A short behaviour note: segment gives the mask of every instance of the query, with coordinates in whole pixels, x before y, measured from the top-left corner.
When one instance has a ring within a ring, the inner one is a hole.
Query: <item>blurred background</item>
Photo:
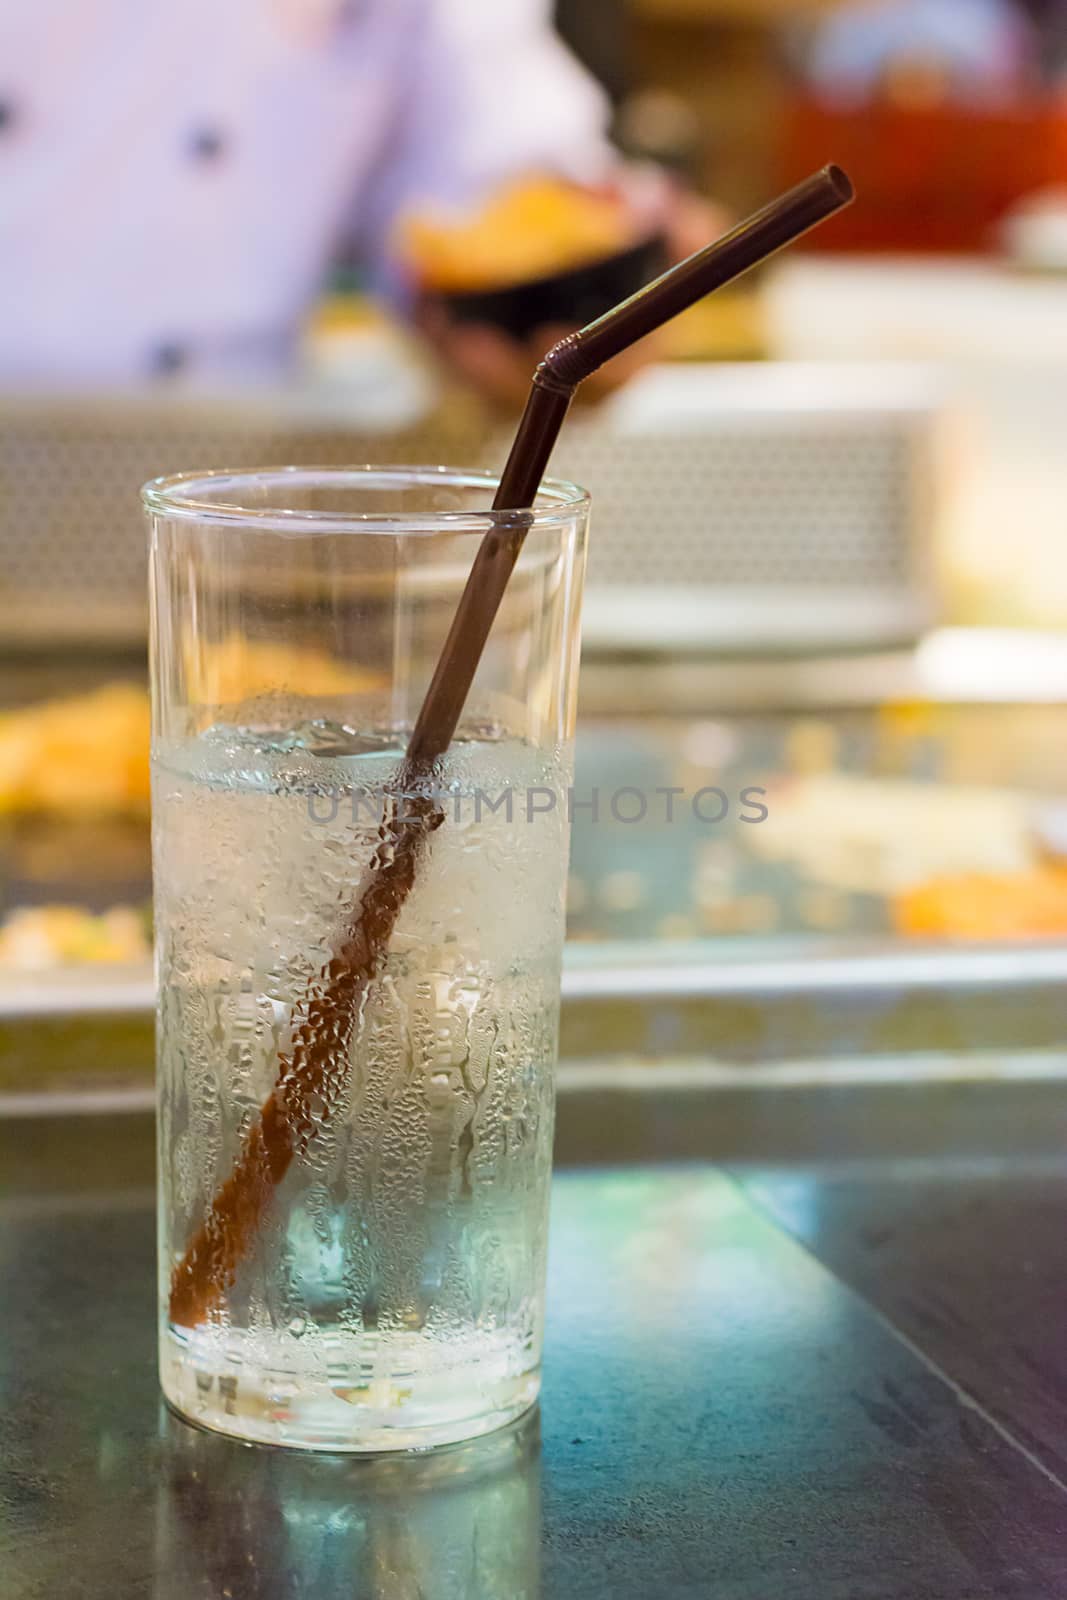
[[[554,468],[592,488],[595,505],[578,741],[578,787],[761,788],[768,818],[745,827],[735,802],[721,820],[575,821],[563,1053],[572,1060],[702,1054],[727,1063],[907,1059],[920,1065],[1058,1048],[1067,962],[1067,557],[1062,402],[1067,369],[1067,3],[1063,0],[561,0],[554,13],[534,0],[243,0],[220,17],[200,1],[152,18],[125,0],[65,0],[46,9],[12,0],[0,28],[0,1090],[12,1096],[147,1084],[151,1009],[144,538],[137,489],[158,472],[291,461],[500,463],[533,365],[549,343],[830,159],[851,172],[860,201],[790,256],[699,306],[601,384],[568,426]],[[108,1017],[108,1038],[86,1045],[88,1017]]]

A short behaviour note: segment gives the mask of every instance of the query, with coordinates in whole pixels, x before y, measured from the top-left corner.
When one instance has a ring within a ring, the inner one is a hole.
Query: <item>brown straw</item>
[[[740,276],[847,205],[853,197],[852,183],[839,167],[828,166],[586,327],[560,341],[538,366],[524,413],[492,506],[498,516],[480,545],[393,789],[393,802],[351,920],[334,956],[310,986],[294,1021],[292,1051],[280,1057],[278,1081],[249,1132],[231,1173],[210,1204],[205,1218],[172,1275],[169,1317],[178,1325],[195,1326],[220,1304],[256,1238],[276,1188],[292,1163],[329,1119],[345,1088],[351,1040],[415,876],[424,839],[444,820],[438,807],[417,792],[453,738],[484,647],[530,523],[530,512],[561,426],[578,384],[603,364],[713,290]]]

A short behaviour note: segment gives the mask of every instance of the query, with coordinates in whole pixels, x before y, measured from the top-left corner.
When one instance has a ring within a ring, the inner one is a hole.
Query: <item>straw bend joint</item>
[[[548,388],[570,396],[579,383],[589,374],[589,363],[587,354],[583,347],[580,330],[566,335],[550,349],[537,368],[534,375],[534,383],[543,388]]]

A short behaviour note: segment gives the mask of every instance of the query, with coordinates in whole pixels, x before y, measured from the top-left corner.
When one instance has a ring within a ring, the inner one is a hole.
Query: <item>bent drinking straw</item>
[[[280,1056],[278,1078],[235,1162],[171,1278],[169,1310],[173,1323],[194,1326],[221,1302],[255,1239],[279,1182],[331,1115],[345,1088],[351,1039],[417,871],[424,839],[444,820],[441,812],[417,791],[452,740],[495,617],[524,540],[537,492],[566,413],[579,383],[606,362],[710,292],[737,278],[851,203],[853,185],[840,167],[827,166],[709,245],[673,267],[613,310],[554,345],[535,371],[531,391],[493,503],[496,518],[479,547],[395,782],[393,815],[382,824],[378,847],[334,956],[310,986],[295,1016],[291,1049]]]

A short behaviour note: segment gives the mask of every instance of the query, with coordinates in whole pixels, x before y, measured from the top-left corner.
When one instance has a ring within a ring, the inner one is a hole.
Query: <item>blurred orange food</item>
[[[250,639],[236,633],[217,643],[202,644],[190,632],[184,640],[183,651],[186,692],[191,699],[216,708],[229,705],[260,695],[281,692],[304,695],[322,695],[363,692],[382,686],[382,676],[348,664],[322,650]]]
[[[1022,873],[1001,875],[972,873],[931,879],[916,887],[895,894],[892,905],[895,928],[906,937],[986,941],[1067,936],[1067,865],[1047,864]]]
[[[34,812],[71,815],[146,812],[149,804],[149,703],[146,691],[135,684],[114,683],[87,694],[14,711],[0,715],[0,813]]]
[[[99,915],[81,907],[57,905],[15,909],[0,925],[0,971],[29,971],[82,963],[141,963],[150,956],[150,943],[146,916],[132,906],[116,906]]]
[[[634,243],[633,222],[627,205],[619,196],[586,190],[549,177],[538,177],[500,189],[477,214],[451,217],[431,214],[410,215],[401,223],[398,240],[400,253],[422,288],[437,293],[466,292],[509,287],[607,258]]]
[[[111,683],[88,694],[59,699],[0,714],[0,813],[75,816],[147,815],[150,797],[150,711],[147,691],[137,684]],[[186,690],[191,700],[200,702],[209,718],[233,706],[243,708],[260,696],[284,693],[294,696],[364,693],[381,685],[381,676],[349,666],[323,651],[246,640],[237,636],[198,652],[187,642],[184,660]]]

